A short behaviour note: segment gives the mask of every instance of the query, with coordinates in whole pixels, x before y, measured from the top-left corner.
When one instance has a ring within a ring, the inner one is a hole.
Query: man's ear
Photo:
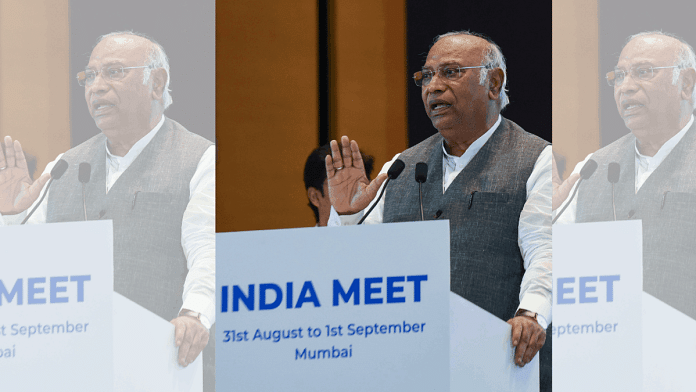
[[[163,68],[156,68],[151,71],[152,86],[152,90],[153,98],[157,100],[161,100],[163,96],[165,87],[167,80],[167,71]]]
[[[683,76],[683,80],[682,99],[688,100],[693,106],[694,102],[691,102],[691,98],[695,87],[696,81],[696,71],[692,68],[686,68],[681,70]]]
[[[495,68],[489,71],[489,98],[492,100],[496,100],[500,98],[503,83],[505,75],[502,69],[498,68]]]
[[[320,191],[317,189],[313,187],[309,187],[307,190],[307,194],[308,198],[312,204],[313,205],[318,208],[319,208],[319,200],[322,195]]]

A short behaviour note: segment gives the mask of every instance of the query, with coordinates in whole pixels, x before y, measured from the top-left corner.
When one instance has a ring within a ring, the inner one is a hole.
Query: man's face
[[[147,58],[147,51],[151,43],[142,37],[127,35],[104,38],[93,50],[87,68],[100,72],[91,85],[85,86],[85,97],[88,108],[97,126],[110,139],[126,133],[139,131],[150,128],[153,97],[151,81],[147,85],[143,84],[143,68],[131,69],[124,70],[124,77],[119,80],[110,80],[105,78],[100,71],[113,66],[128,67],[144,66]]]
[[[653,78],[649,80],[642,80],[627,74],[621,85],[614,87],[614,96],[617,108],[626,125],[639,140],[649,140],[661,133],[666,133],[680,128],[680,106],[681,100],[679,86],[672,84],[673,69],[669,68],[653,69]],[[675,64],[676,56],[680,47],[680,42],[674,38],[657,35],[636,37],[626,45],[622,51],[616,68],[628,73],[631,68],[642,67],[667,67]]]
[[[448,140],[456,140],[469,131],[481,128],[485,129],[487,106],[489,102],[487,83],[482,87],[479,83],[480,68],[462,70],[461,78],[455,80],[450,80],[443,78],[437,73],[438,69],[447,66],[456,66],[460,67],[479,66],[483,59],[483,53],[489,44],[479,37],[463,35],[444,37],[436,42],[430,50],[424,68],[435,73],[428,86],[422,86],[422,98],[427,114],[430,118],[434,127]]]

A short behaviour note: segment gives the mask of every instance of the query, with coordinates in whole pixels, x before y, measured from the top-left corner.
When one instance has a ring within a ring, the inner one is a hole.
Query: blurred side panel
[[[217,177],[217,232],[245,230],[296,227],[303,217],[309,226],[312,221],[302,180],[304,161],[317,143],[318,114],[317,77],[317,0],[301,0],[290,2],[239,0],[233,2],[217,1],[216,6],[216,108],[216,123],[218,146]]]
[[[70,148],[69,89],[69,35],[69,0],[18,1],[10,0],[0,0],[0,136],[9,135],[21,142],[26,153],[36,156],[38,173],[59,154]]]
[[[598,30],[598,6],[596,0],[586,1],[571,1],[553,2],[553,83],[552,87],[553,111],[553,149],[560,166],[566,166],[564,179],[570,173],[577,163],[581,161],[589,154],[600,148],[599,121],[599,87]]]

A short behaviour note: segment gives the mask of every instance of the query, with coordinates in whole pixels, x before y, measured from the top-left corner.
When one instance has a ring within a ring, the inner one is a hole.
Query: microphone
[[[614,221],[616,221],[615,196],[615,184],[618,183],[620,176],[620,165],[616,162],[611,162],[608,166],[608,180],[612,185],[612,207],[613,211]]]
[[[391,166],[387,173],[388,174],[388,178],[389,180],[397,178],[405,168],[405,164],[402,160],[398,159],[391,165]]]
[[[51,174],[51,178],[46,186],[43,194],[39,201],[35,205],[34,207],[21,223],[21,225],[25,224],[32,215],[43,201],[46,196],[49,189],[53,181],[60,179],[65,172],[68,168],[68,164],[64,159],[60,159],[54,166],[50,173]]]
[[[427,174],[428,168],[427,164],[423,162],[416,163],[415,174],[415,179],[419,185],[419,198],[420,202],[421,220],[424,221],[423,205],[422,188],[422,184],[426,182],[427,178]]]
[[[580,172],[581,180],[585,180],[590,178],[594,173],[596,170],[598,166],[597,162],[591,159],[583,166],[583,167]]]
[[[581,170],[580,173],[581,178],[576,185],[572,195],[568,201],[556,217],[552,222],[553,225],[556,221],[563,213],[570,204],[575,196],[579,187],[583,180],[587,180],[593,175],[596,170],[598,166],[597,162],[590,158],[585,164]]]
[[[86,200],[86,184],[90,181],[91,171],[91,166],[88,162],[84,162],[79,165],[78,179],[82,184],[82,194],[83,208],[85,221],[87,221]]]
[[[402,160],[398,159],[394,161],[394,162],[389,169],[387,173],[388,177],[382,188],[382,190],[376,201],[372,205],[365,215],[361,219],[358,223],[358,225],[362,224],[367,217],[371,212],[377,204],[383,195],[385,191],[390,180],[395,179],[401,174],[405,167],[405,163]]]

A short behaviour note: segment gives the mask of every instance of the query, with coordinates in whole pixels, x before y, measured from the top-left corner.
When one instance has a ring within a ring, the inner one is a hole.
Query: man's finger
[[[571,190],[574,185],[580,178],[580,173],[574,173],[560,185],[554,189],[553,196],[553,210],[559,208],[568,197]]]
[[[183,322],[175,320],[172,320],[172,324],[174,324],[175,328],[175,345],[176,347],[180,347],[183,341],[186,331],[186,326]]]
[[[359,169],[364,169],[364,163],[362,159],[362,155],[360,152],[357,142],[353,139],[350,144],[350,148],[352,156],[353,166]]]
[[[516,362],[519,366],[523,366],[525,364],[523,361],[523,357],[526,352],[528,346],[530,342],[531,332],[531,328],[527,327],[524,323],[519,323],[522,330],[522,333],[520,338],[519,343],[515,351],[515,356]]]
[[[15,154],[16,164],[17,167],[28,171],[28,166],[20,143],[17,139],[14,142],[14,150]]]
[[[542,328],[538,327],[535,332],[531,335],[530,343],[523,358],[525,364],[530,362],[534,357],[543,345],[545,341],[545,334]]]
[[[369,200],[373,200],[375,197],[381,186],[388,177],[387,173],[383,173],[379,175],[376,178],[370,182],[366,189],[366,193],[368,196]]]
[[[3,152],[5,149],[3,145],[0,145],[0,168],[6,168],[7,166],[7,164],[4,152]],[[3,141],[2,144],[6,144],[7,143]],[[6,136],[5,139],[9,138],[9,136]]]
[[[5,142],[5,146],[6,162],[5,166],[9,168],[15,167],[15,151],[12,143],[12,139],[8,136],[6,136],[4,140]]]
[[[344,135],[344,136],[341,137],[342,153],[343,163],[344,167],[351,167],[353,166],[353,162],[351,150],[351,143],[348,137]]]
[[[520,338],[522,330],[522,329],[520,324],[516,322],[512,322],[512,319],[507,322],[512,325],[511,338],[512,345],[516,347],[519,343]]]
[[[185,334],[181,341],[181,345],[179,346],[178,357],[179,364],[182,366],[187,366],[188,362],[185,361],[191,348],[193,336],[194,332],[190,328],[186,327]],[[183,326],[186,324],[182,322]]]
[[[338,143],[334,140],[333,139],[330,143],[331,150],[332,162],[334,169],[338,169],[343,168],[343,161],[340,150],[339,149]]]
[[[332,178],[335,174],[336,171],[333,165],[332,155],[327,155],[325,158],[325,166],[327,174],[327,179]]]
[[[30,204],[33,204],[37,200],[39,196],[41,191],[49,180],[50,180],[51,176],[49,173],[44,173],[41,177],[32,183],[28,190],[30,197]]]
[[[194,343],[189,350],[188,354],[186,358],[187,364],[192,363],[198,356],[202,351],[207,344],[209,340],[209,334],[202,325],[200,328],[195,338],[194,339]]]

